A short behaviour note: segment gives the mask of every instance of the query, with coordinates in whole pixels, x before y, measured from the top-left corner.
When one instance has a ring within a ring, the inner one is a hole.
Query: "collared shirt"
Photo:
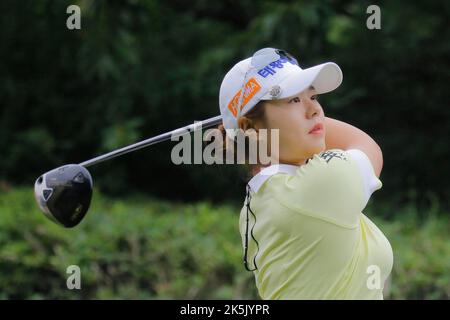
[[[372,193],[382,187],[382,183],[376,176],[369,159],[365,153],[355,149],[350,150],[330,149],[315,155],[304,165],[298,166],[278,164],[264,169],[249,181],[251,196],[250,207],[255,216],[250,215],[248,229],[252,229],[253,235],[258,244],[248,234],[248,260],[251,267],[256,254],[257,270],[253,270],[259,295],[263,299],[383,299],[383,286],[393,267],[393,252],[388,240],[380,230],[362,211],[365,207]],[[247,216],[247,198],[240,216],[239,227],[244,244]]]

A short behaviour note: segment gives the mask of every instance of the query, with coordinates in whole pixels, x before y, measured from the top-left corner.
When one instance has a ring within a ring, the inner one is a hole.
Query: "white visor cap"
[[[282,99],[294,96],[313,86],[318,94],[326,93],[335,90],[342,82],[343,76],[340,68],[336,63],[330,62],[325,63],[306,69],[301,69],[296,63],[281,56],[279,59],[269,63],[265,66],[258,68],[251,66],[251,62],[252,58],[248,58],[237,63],[225,76],[221,84],[219,97],[220,111],[222,116],[225,129],[238,129],[238,121],[239,116],[244,115],[248,112],[261,100],[275,100]],[[234,138],[233,130],[227,130],[227,133]],[[244,94],[243,98],[240,95],[243,88]],[[240,112],[237,110],[240,103]]]

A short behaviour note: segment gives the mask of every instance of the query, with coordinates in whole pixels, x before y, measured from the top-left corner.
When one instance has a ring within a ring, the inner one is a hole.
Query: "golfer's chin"
[[[308,159],[313,157],[315,154],[319,154],[321,152],[325,150],[325,144],[322,145],[310,146],[306,149],[305,148],[303,149],[301,154],[295,155],[285,155],[280,158],[280,163],[287,164],[297,165],[301,165],[305,164]]]
[[[325,139],[316,139],[316,141],[312,141],[309,145],[307,149],[307,152],[310,156],[307,158],[314,156],[312,155],[318,154],[326,149]]]
[[[291,143],[288,147],[287,143],[283,144],[284,148],[280,152],[279,163],[298,165],[305,164],[307,159],[312,158],[316,154],[318,154],[326,149],[325,139],[316,137],[311,138],[307,137],[303,137],[303,139],[298,139],[295,143]]]

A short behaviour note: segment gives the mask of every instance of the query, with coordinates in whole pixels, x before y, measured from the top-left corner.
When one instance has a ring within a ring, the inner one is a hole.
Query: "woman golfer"
[[[243,242],[244,264],[247,270],[254,272],[257,289],[262,299],[382,299],[384,283],[391,271],[393,263],[392,248],[383,233],[362,213],[372,193],[382,186],[379,176],[383,166],[382,153],[376,142],[364,132],[349,124],[326,117],[317,97],[338,88],[342,81],[342,72],[336,63],[329,62],[306,69],[300,69],[296,59],[283,50],[267,48],[258,51],[252,57],[239,62],[224,77],[220,90],[220,108],[223,119],[223,131],[231,142],[238,131],[252,129],[259,135],[262,130],[278,129],[279,139],[277,157],[277,164],[257,166],[247,186],[247,195],[241,212],[239,226]]]

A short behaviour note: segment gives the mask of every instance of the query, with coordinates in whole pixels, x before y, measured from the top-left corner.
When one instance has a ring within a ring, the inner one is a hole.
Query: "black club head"
[[[85,167],[75,164],[69,164],[50,171],[40,176],[35,183],[35,198],[40,208],[48,218],[55,222],[68,228],[76,226],[84,217],[89,208],[92,196],[93,181],[91,175]]]

